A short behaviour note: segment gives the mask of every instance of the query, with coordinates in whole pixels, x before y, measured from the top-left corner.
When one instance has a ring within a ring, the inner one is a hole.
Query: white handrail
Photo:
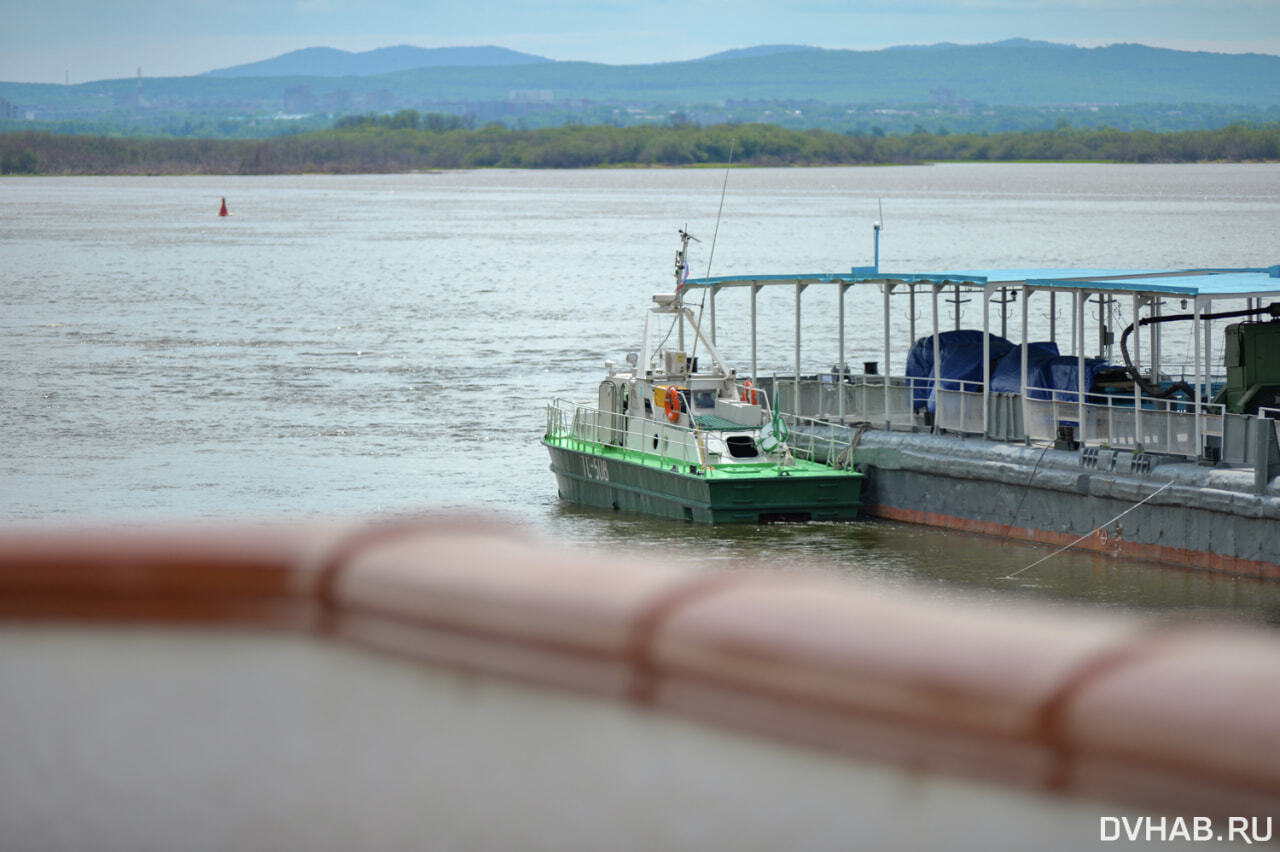
[[[657,458],[663,468],[670,463],[686,464],[697,463],[705,469],[717,466],[707,463],[698,440],[698,430],[694,427],[669,423],[636,415],[628,415],[625,430],[626,438],[617,447],[622,454],[637,453]],[[788,428],[791,438],[786,445],[796,456],[835,468],[839,457],[850,443],[847,434],[839,437],[833,428],[827,436],[819,437],[817,431],[823,428],[831,429],[831,424],[818,419],[777,412]],[[575,403],[557,397],[548,405],[547,438],[605,446],[606,442],[599,440],[599,417],[614,414],[584,403]],[[655,434],[664,437],[653,449],[636,450],[633,443],[642,444]],[[771,411],[765,390],[754,388],[763,411]],[[804,433],[798,433],[796,426],[808,427]],[[563,423],[570,418],[572,425],[566,430]],[[678,442],[671,439],[672,434],[680,436]],[[670,451],[673,446],[679,451],[679,456]],[[743,425],[743,431],[757,428]],[[797,443],[797,439],[807,442],[802,446]],[[594,429],[590,438],[584,433]],[[632,436],[639,437],[640,441],[629,440]],[[820,456],[819,450],[825,448],[825,455]]]

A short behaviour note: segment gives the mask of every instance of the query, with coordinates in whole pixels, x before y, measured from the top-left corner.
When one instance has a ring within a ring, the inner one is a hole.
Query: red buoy
[[[221,206],[220,210],[218,214],[221,218],[229,215],[225,199],[225,196],[221,200]]]

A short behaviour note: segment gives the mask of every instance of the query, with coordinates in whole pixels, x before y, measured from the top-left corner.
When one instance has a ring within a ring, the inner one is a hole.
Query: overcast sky
[[[856,49],[945,41],[976,43],[1020,36],[1092,47],[1126,41],[1179,49],[1280,54],[1280,0],[844,0],[800,0],[543,0],[525,3],[509,0],[167,0],[0,0],[0,80],[60,83],[135,76],[140,65],[145,76],[181,76],[264,59],[304,47],[327,46],[353,51],[403,44],[425,47],[495,45],[558,59],[627,64],[691,59],[730,48],[782,43]]]

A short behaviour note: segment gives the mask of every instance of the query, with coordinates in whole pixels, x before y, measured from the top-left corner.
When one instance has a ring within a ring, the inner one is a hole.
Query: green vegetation
[[[913,163],[935,161],[1098,161],[1141,162],[1280,161],[1280,124],[1165,133],[1061,127],[1053,131],[991,134],[932,133],[920,128],[907,135],[790,130],[773,124],[719,124],[703,127],[675,115],[664,124],[621,128],[605,125],[513,130],[495,124],[472,130],[466,118],[405,110],[390,116],[350,116],[328,130],[260,140],[160,139],[92,137],[31,132],[0,134],[0,174],[230,174],[381,173],[428,169],[507,168],[574,168],[612,166],[684,166],[725,163],[732,146],[735,164],[766,166]]]
[[[912,133],[918,127],[934,132],[971,134],[1046,131],[1065,125],[1077,128],[1168,131],[1214,129],[1234,124],[1263,125],[1280,121],[1280,106],[1258,107],[1206,104],[1166,104],[1015,106],[977,105],[963,102],[830,104],[815,101],[731,100],[712,104],[659,104],[627,108],[612,103],[463,103],[423,105],[421,113],[456,122],[456,128],[470,129],[489,122],[520,130],[594,124],[628,127],[659,125],[681,115],[701,125],[763,123],[795,130],[819,129],[839,133],[887,135]],[[181,110],[112,108],[76,118],[0,118],[0,133],[34,131],[90,136],[234,139],[256,139],[299,134],[369,122],[370,116],[354,111],[300,115],[257,114],[248,109],[236,115],[216,110]],[[388,109],[378,113],[378,120],[389,119],[412,108],[403,108],[398,112]]]
[[[127,110],[115,110],[91,117],[51,120],[0,119],[0,134],[27,131],[61,134],[123,138],[143,137],[229,139],[254,139],[325,130],[333,126],[333,121],[328,115],[318,115],[297,119],[283,119],[267,117],[220,116],[214,113],[149,112],[138,116]]]

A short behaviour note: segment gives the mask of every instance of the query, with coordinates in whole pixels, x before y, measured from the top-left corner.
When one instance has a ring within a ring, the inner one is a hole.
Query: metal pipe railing
[[[627,416],[622,445],[608,444],[600,439],[599,416],[612,414],[586,404],[557,399],[548,405],[547,420],[547,438],[555,440],[569,440],[576,449],[585,449],[584,444],[599,446],[616,446],[624,458],[642,456],[656,458],[661,466],[696,463],[707,468],[701,437],[697,429],[637,416]],[[778,415],[787,427],[789,434],[786,444],[794,456],[832,466],[849,445],[849,433],[838,434],[830,423],[817,418],[796,415],[779,411]],[[753,393],[764,415],[762,424],[773,412],[767,391],[753,386],[747,390]],[[659,439],[653,448],[643,447],[655,434]],[[567,431],[562,424],[571,416],[572,425]],[[743,429],[758,428],[743,425]]]

